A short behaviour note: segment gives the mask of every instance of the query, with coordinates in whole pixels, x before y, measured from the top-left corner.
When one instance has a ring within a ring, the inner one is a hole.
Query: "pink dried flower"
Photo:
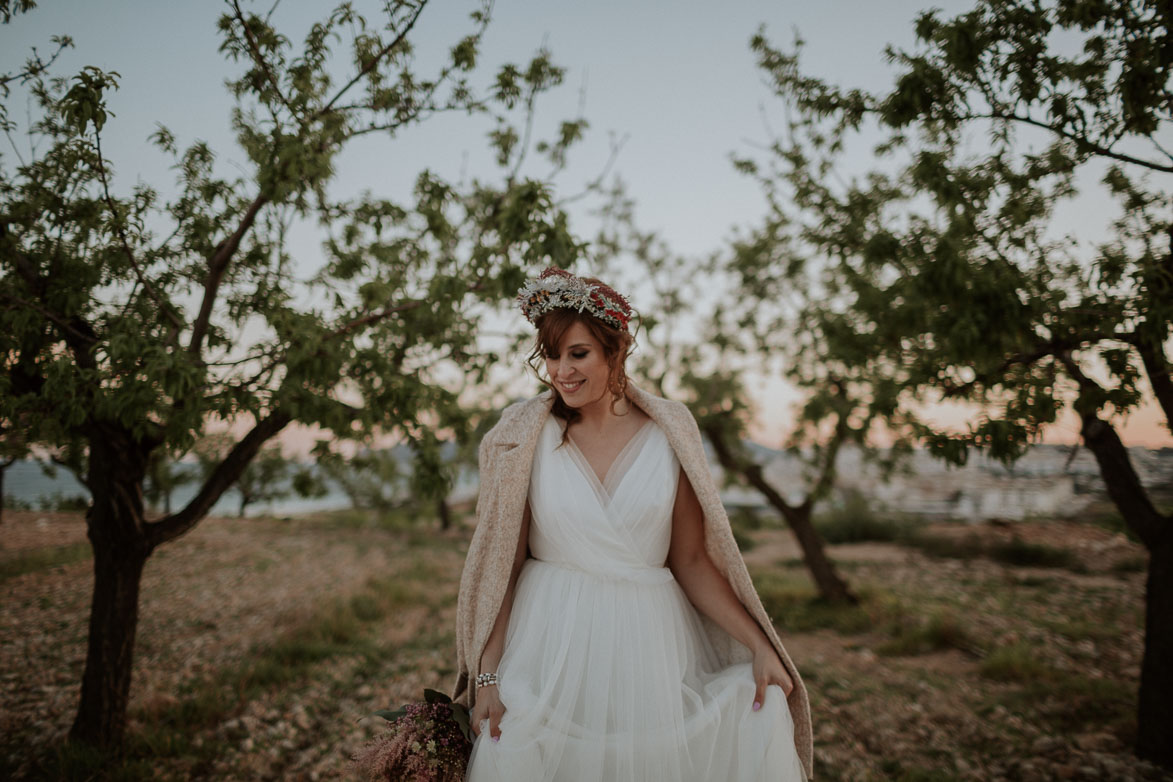
[[[364,779],[381,782],[397,782],[403,780],[414,782],[459,782],[463,780],[472,746],[454,712],[464,707],[433,691],[425,691],[430,700],[408,704],[398,711],[379,713],[390,721],[388,733],[364,744],[351,759],[356,770]]]

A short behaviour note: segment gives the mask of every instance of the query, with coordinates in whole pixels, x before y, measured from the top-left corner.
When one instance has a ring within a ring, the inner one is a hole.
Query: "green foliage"
[[[347,460],[339,454],[322,449],[319,456],[318,465],[329,479],[341,487],[348,496],[354,509],[373,510],[380,515],[385,515],[403,504],[409,499],[406,488],[407,479],[403,474],[405,467],[392,449],[360,452]]]
[[[219,20],[220,51],[236,69],[227,84],[235,103],[230,118],[237,149],[220,151],[159,126],[149,139],[176,172],[175,186],[127,185],[103,150],[103,135],[137,133],[108,110],[119,75],[91,66],[74,75],[54,75],[55,57],[30,56],[22,69],[0,76],[0,130],[28,143],[0,162],[0,461],[43,448],[84,476],[94,502],[87,519],[101,553],[115,560],[147,553],[189,531],[234,483],[241,490],[242,506],[285,489],[285,463],[264,445],[293,422],[364,442],[381,435],[410,444],[419,461],[412,488],[425,496],[441,495],[450,478],[437,456],[440,442],[462,440],[476,423],[460,401],[465,387],[483,382],[494,357],[480,353],[476,338],[481,317],[509,301],[528,270],[548,263],[569,264],[583,251],[548,183],[523,176],[522,163],[534,142],[528,135],[504,156],[500,180],[452,184],[421,170],[413,194],[397,203],[369,192],[346,198],[333,185],[341,154],[366,135],[394,141],[402,131],[442,112],[466,113],[500,126],[531,126],[538,97],[559,84],[564,74],[546,51],[498,70],[495,85],[479,92],[471,81],[492,3],[479,2],[469,27],[436,57],[415,51],[415,27],[427,2],[388,0],[370,21],[349,2],[342,2],[296,41],[271,25],[270,17],[231,0]],[[71,736],[106,743],[120,740],[132,655],[106,659],[107,650],[132,648],[136,613],[125,605],[92,635],[85,679],[102,683],[84,690]],[[147,471],[192,449],[211,424],[234,435],[209,462],[201,485],[188,505],[155,521],[144,518],[142,490]],[[293,224],[319,226],[326,261],[307,273],[287,240]],[[576,119],[540,150],[559,168],[585,124]],[[23,2],[0,5],[3,22],[32,5]],[[313,478],[301,475],[294,487],[314,491]],[[8,109],[10,101],[28,121],[20,126]],[[58,53],[73,42],[54,38]]]
[[[386,4],[383,20],[370,20],[343,3],[296,42],[272,26],[268,18],[233,2],[220,19],[221,50],[239,69],[228,85],[237,102],[231,120],[249,167],[237,178],[221,176],[220,153],[197,140],[184,148],[173,130],[159,126],[150,140],[172,163],[179,179],[173,197],[144,184],[126,189],[102,149],[103,133],[124,132],[107,107],[119,75],[88,66],[71,79],[50,77],[52,58],[34,59],[2,82],[4,98],[18,79],[32,102],[32,125],[20,128],[3,113],[4,128],[26,132],[36,153],[18,163],[0,159],[0,357],[0,432],[21,432],[17,457],[33,444],[83,457],[94,438],[122,431],[137,450],[183,454],[198,440],[211,416],[247,427],[289,419],[355,438],[390,432],[411,443],[421,462],[416,490],[434,495],[451,479],[436,466],[437,442],[466,434],[470,419],[441,372],[456,365],[473,382],[491,363],[475,346],[480,315],[509,299],[526,270],[542,263],[569,264],[581,251],[546,183],[520,177],[521,160],[533,145],[560,166],[586,124],[581,119],[565,123],[550,142],[519,141],[503,152],[504,182],[454,185],[421,171],[412,202],[398,203],[369,194],[341,201],[329,191],[337,157],[354,139],[377,133],[389,138],[439,112],[458,110],[491,118],[499,133],[529,118],[540,95],[561,83],[563,72],[542,49],[528,63],[503,65],[489,94],[478,96],[470,81],[490,11],[486,3],[472,15],[473,31],[459,38],[433,73],[422,67],[409,35],[425,5],[401,0]],[[310,277],[299,276],[285,233],[294,218],[323,225],[327,262]],[[237,439],[219,454],[228,474],[249,460],[229,457],[245,449]],[[350,62],[351,73],[338,73],[336,53]],[[3,7],[4,20],[32,4]],[[159,493],[171,479],[159,475]]]
[[[1169,235],[1172,196],[1156,184],[1173,169],[1157,137],[1171,125],[1168,57],[1158,42],[1170,40],[1159,3],[1037,3],[979,0],[971,11],[947,20],[936,10],[919,16],[913,51],[888,51],[897,73],[887,95],[844,90],[800,73],[799,44],[791,54],[772,47],[762,31],[751,44],[779,95],[796,110],[787,138],[777,140],[766,160],[744,161],[741,168],[762,183],[774,213],[745,243],[741,260],[747,285],[770,291],[789,285],[813,294],[799,312],[820,363],[891,380],[888,404],[909,437],[923,440],[935,456],[963,464],[969,447],[984,448],[997,459],[1012,463],[1069,402],[1083,416],[1126,414],[1142,401],[1142,371],[1162,373],[1171,315],[1169,273],[1167,248],[1154,246],[1153,237]],[[1054,234],[1054,216],[1076,193],[1077,177],[1094,159],[1110,163],[1100,192],[1118,201],[1120,214],[1108,227],[1115,236],[1098,247]],[[911,414],[927,390],[936,398],[970,401],[986,411],[961,433],[932,427]],[[866,122],[890,134],[878,149],[874,172],[838,177],[839,161]],[[1107,383],[1094,379],[1088,369],[1096,361],[1108,369]]]
[[[323,483],[310,471],[300,467],[283,455],[281,446],[275,442],[262,447],[257,454],[241,471],[233,486],[239,494],[238,514],[243,516],[248,505],[274,502],[296,494],[303,497],[323,496],[327,490]],[[233,443],[233,438],[223,433],[204,436],[193,449],[198,461],[198,471],[206,482],[223,460]]]
[[[813,518],[814,527],[827,543],[850,543],[870,541],[892,542],[904,539],[915,527],[914,522],[905,519],[879,514],[873,510],[872,502],[859,490],[849,490],[844,493],[844,500],[832,504]]]
[[[33,0],[0,0],[0,23],[8,24],[15,14],[26,13],[36,7],[36,2]]]

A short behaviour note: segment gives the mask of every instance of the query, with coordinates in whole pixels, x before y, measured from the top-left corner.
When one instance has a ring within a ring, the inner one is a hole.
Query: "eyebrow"
[[[567,350],[581,347],[590,349],[591,345],[587,343],[576,343],[571,345],[567,348]]]

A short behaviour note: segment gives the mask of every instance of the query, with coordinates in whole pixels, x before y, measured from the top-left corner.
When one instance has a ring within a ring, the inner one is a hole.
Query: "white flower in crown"
[[[523,313],[529,322],[534,323],[542,315],[555,308],[570,308],[581,312],[586,311],[620,330],[626,330],[631,316],[631,308],[625,298],[607,286],[591,284],[561,269],[549,267],[536,278],[527,281],[518,292],[517,300]]]

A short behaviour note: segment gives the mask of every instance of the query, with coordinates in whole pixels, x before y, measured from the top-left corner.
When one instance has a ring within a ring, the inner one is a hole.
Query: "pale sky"
[[[882,90],[891,80],[882,52],[884,45],[910,46],[913,17],[920,11],[935,6],[950,14],[967,10],[971,3],[888,0],[653,2],[645,0],[497,0],[480,59],[480,85],[505,61],[523,63],[543,44],[568,71],[565,85],[540,103],[536,130],[539,137],[582,108],[591,128],[557,184],[563,196],[574,192],[601,171],[610,154],[610,134],[628,138],[614,167],[637,202],[641,228],[658,231],[679,254],[702,256],[720,248],[736,226],[750,225],[765,212],[758,186],[732,169],[729,154],[746,154],[767,138],[762,116],[781,118],[780,107],[763,84],[748,47],[749,37],[764,23],[775,45],[788,45],[797,31],[805,41],[805,70],[843,85]],[[197,139],[207,140],[225,165],[244,172],[244,157],[233,142],[228,119],[232,101],[222,82],[240,69],[219,55],[216,22],[228,5],[210,0],[117,0],[97,2],[43,0],[39,8],[0,28],[0,71],[18,66],[30,44],[48,52],[51,33],[71,34],[77,46],[60,59],[57,73],[70,74],[89,64],[121,73],[121,88],[109,101],[115,116],[104,130],[104,150],[116,166],[116,188],[124,193],[137,180],[166,191],[175,180],[167,159],[145,141],[158,121],[175,132],[180,149]],[[489,175],[492,170],[482,131],[462,117],[441,117],[395,139],[368,137],[342,155],[333,192],[347,197],[367,189],[391,198],[406,198],[418,172],[426,167],[449,179]],[[443,53],[472,28],[467,15],[477,4],[461,0],[432,1],[418,25],[417,51]],[[328,13],[334,3],[283,0],[273,19],[296,42],[311,23]],[[1127,445],[1173,445],[1150,403],[1121,429]],[[790,423],[786,405],[770,404],[754,431],[757,440],[776,447]],[[307,269],[316,267],[321,234],[304,226],[298,255]],[[1055,428],[1048,441],[1071,442],[1079,428],[1070,418]],[[1093,203],[1074,207],[1069,219],[1074,226],[1103,208]],[[794,398],[780,383],[761,386],[761,398]],[[593,234],[585,205],[574,216],[584,237]],[[379,18],[378,2],[354,3],[371,20]],[[267,1],[244,7],[263,13],[273,4]],[[536,164],[528,173],[538,177],[546,170]],[[13,152],[2,138],[6,158]]]

